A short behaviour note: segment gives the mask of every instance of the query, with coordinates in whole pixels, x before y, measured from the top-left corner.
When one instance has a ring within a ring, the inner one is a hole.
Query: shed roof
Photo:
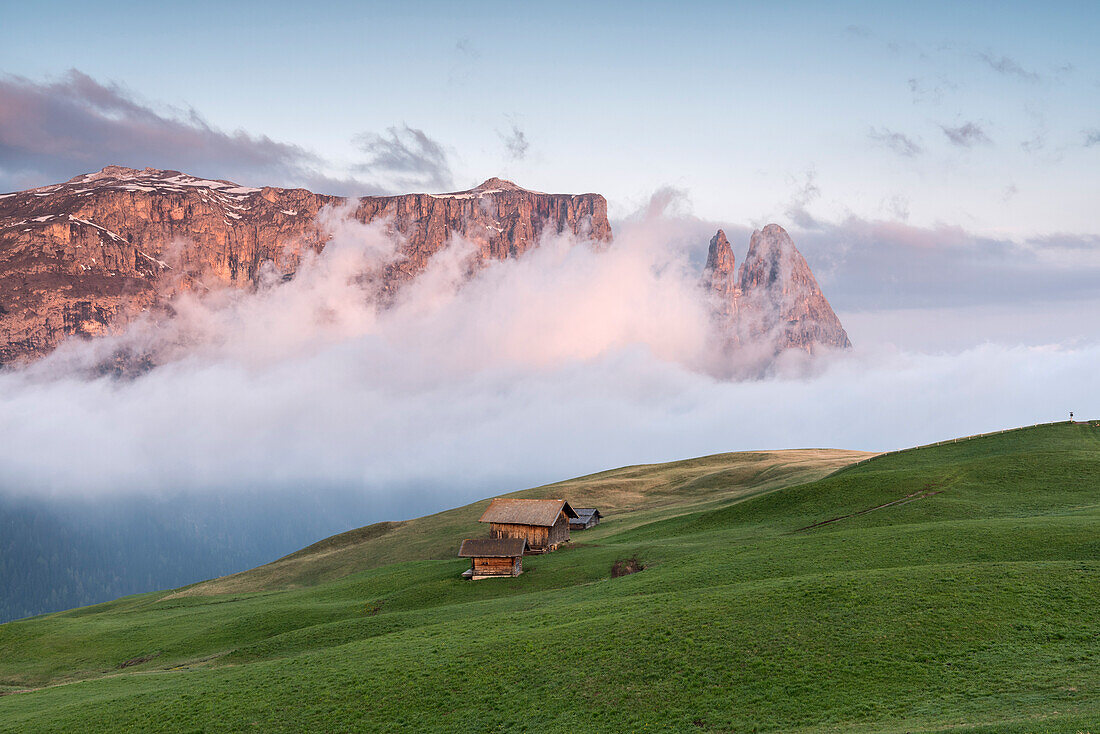
[[[514,557],[523,555],[528,543],[522,538],[479,538],[463,540],[458,553],[459,557]]]
[[[603,517],[597,508],[574,508],[575,511],[580,518],[585,519],[591,516]]]
[[[483,522],[541,526],[549,527],[554,525],[563,510],[568,518],[576,518],[577,514],[565,500],[495,498],[478,521]]]

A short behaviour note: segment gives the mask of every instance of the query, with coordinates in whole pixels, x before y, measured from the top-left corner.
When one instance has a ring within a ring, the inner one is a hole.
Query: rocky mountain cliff
[[[785,230],[777,224],[770,224],[752,234],[746,259],[735,276],[734,254],[724,232],[720,229],[711,241],[702,283],[710,295],[715,321],[730,348],[749,343],[772,346],[774,354],[787,349],[802,349],[812,354],[821,347],[848,348],[852,346],[846,332],[821,290],[809,266]]]
[[[229,181],[201,179],[178,172],[111,166],[60,184],[0,196],[0,365],[24,363],[51,352],[66,336],[91,337],[118,331],[142,312],[169,313],[171,297],[182,291],[229,287],[254,287],[265,272],[291,279],[304,253],[323,249],[329,237],[317,216],[327,206],[346,206],[359,222],[383,221],[402,243],[401,255],[377,275],[383,301],[426,268],[429,259],[458,234],[475,246],[472,269],[492,260],[518,257],[537,244],[544,233],[581,235],[606,243],[612,238],[605,199],[597,194],[549,194],[527,190],[496,177],[471,190],[440,194],[411,194],[351,200],[295,189],[241,187]],[[753,233],[746,260],[737,271],[730,242],[720,229],[712,240],[702,281],[712,302],[719,343],[726,352],[749,346],[766,357],[790,348],[813,352],[820,346],[843,348],[851,343],[805,261],[783,228],[772,224]]]
[[[270,262],[284,277],[291,278],[303,251],[323,249],[327,236],[314,219],[323,206],[349,204],[342,198],[293,189],[242,187],[228,181],[201,179],[178,172],[111,166],[60,184],[0,196],[0,365],[23,362],[45,355],[67,336],[91,337],[116,330],[142,312],[165,304],[180,289],[254,285],[264,263]],[[383,274],[383,290],[389,292],[424,269],[429,259],[457,233],[476,245],[478,262],[518,256],[537,243],[543,232],[585,234],[600,242],[612,239],[604,198],[598,194],[564,195],[529,191],[494,177],[473,190],[441,194],[414,194],[353,200],[355,218],[365,223],[384,217],[404,239],[402,257]]]

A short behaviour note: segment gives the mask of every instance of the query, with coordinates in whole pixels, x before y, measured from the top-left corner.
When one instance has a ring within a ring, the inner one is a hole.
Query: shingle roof
[[[520,538],[503,538],[499,539],[489,538],[463,539],[458,555],[462,557],[513,557],[523,555],[527,545],[526,539]]]
[[[574,508],[579,518],[586,519],[591,516],[596,515],[602,517],[602,513],[601,513],[595,508]]]
[[[545,500],[529,499],[495,498],[478,521],[483,522],[542,526],[551,527],[556,522],[560,512],[565,511],[567,517],[576,518],[577,514],[565,500],[543,499]]]

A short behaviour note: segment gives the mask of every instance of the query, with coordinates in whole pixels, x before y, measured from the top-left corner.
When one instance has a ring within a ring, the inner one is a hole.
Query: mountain
[[[365,197],[351,200],[295,189],[242,187],[230,181],[202,179],[175,171],[110,166],[63,183],[0,196],[0,365],[24,363],[47,354],[68,336],[88,338],[120,331],[140,313],[169,314],[171,298],[182,291],[225,287],[254,288],[263,277],[292,278],[304,253],[322,250],[331,236],[318,216],[327,207],[342,207],[359,222],[384,221],[401,242],[399,255],[377,275],[378,297],[384,302],[425,268],[430,258],[445,248],[453,236],[461,236],[475,246],[471,270],[491,261],[522,256],[547,233],[584,236],[605,244],[613,238],[605,198],[597,194],[550,194],[528,190],[495,177],[472,189],[448,193]],[[718,343],[727,350],[726,361],[737,360],[732,352],[750,345],[762,364],[786,349],[845,348],[851,343],[801,254],[781,226],[770,224],[752,235],[746,260],[737,271],[730,243],[721,229],[712,240],[703,281],[713,303]]]
[[[584,235],[605,243],[612,238],[604,198],[597,194],[549,194],[525,190],[510,182],[493,177],[472,190],[448,193],[366,197],[351,201],[298,189],[244,187],[228,181],[201,179],[175,171],[108,166],[101,171],[73,178],[68,182],[0,196],[0,364],[28,361],[48,353],[67,336],[91,337],[117,330],[143,311],[165,305],[180,290],[224,286],[253,287],[268,262],[285,278],[291,277],[304,251],[323,249],[328,236],[315,219],[324,206],[353,206],[352,214],[360,223],[388,217],[393,231],[405,238],[401,257],[382,274],[382,290],[389,293],[424,269],[430,257],[444,248],[452,235],[460,235],[476,245],[475,263],[518,256],[536,244],[544,232]]]
[[[713,314],[731,348],[749,343],[771,346],[775,353],[788,349],[804,350],[812,354],[821,347],[834,348],[850,348],[851,344],[846,332],[821,290],[809,266],[786,231],[777,224],[770,224],[752,234],[746,259],[735,276],[734,254],[724,232],[719,230],[711,241],[701,285],[710,293]]]
[[[721,322],[727,324],[735,322],[738,314],[741,297],[741,289],[737,276],[733,250],[723,230],[719,229],[710,242],[707,261],[703,273],[702,285],[712,297],[712,308]]]
[[[0,732],[238,731],[767,732],[1095,732],[1100,718],[1100,538],[1100,422],[1051,424],[879,455],[819,450],[727,454],[658,465],[626,467],[518,493],[601,508],[606,519],[554,553],[525,557],[520,577],[472,582],[459,578],[470,561],[455,557],[461,539],[487,533],[477,520],[487,500],[415,520],[377,524],[327,539],[250,573],[0,625]],[[616,578],[624,564],[641,571]]]

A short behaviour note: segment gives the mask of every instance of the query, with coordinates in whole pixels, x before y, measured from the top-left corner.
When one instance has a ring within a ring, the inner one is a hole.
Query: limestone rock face
[[[295,189],[241,187],[229,181],[201,179],[174,171],[108,166],[101,171],[33,190],[0,195],[0,365],[25,362],[48,353],[68,336],[90,337],[115,331],[141,313],[166,304],[174,293],[194,288],[255,286],[265,267],[291,278],[304,251],[323,249],[328,237],[315,219],[324,206],[347,204],[346,199]],[[443,249],[454,234],[475,244],[478,262],[519,256],[536,244],[543,233],[586,235],[606,243],[612,236],[604,198],[596,194],[564,195],[527,191],[510,182],[494,178],[469,191],[362,198],[353,203],[355,217],[364,223],[387,217],[404,242],[403,256],[383,274],[383,290],[391,292],[423,270],[431,256]]]
[[[728,345],[771,346],[775,354],[788,349],[800,349],[812,354],[820,348],[850,348],[851,343],[841,323],[822,292],[809,266],[785,230],[775,223],[752,233],[747,255],[734,281],[733,274],[733,254],[723,232],[719,230],[711,242],[707,265],[704,271],[704,284],[712,293],[715,318]]]
[[[431,256],[443,248],[450,238],[458,235],[477,246],[476,262],[518,257],[536,245],[544,233],[582,235],[601,242],[609,242],[612,237],[605,198],[597,194],[568,195],[548,194],[526,190],[511,182],[491,177],[473,190],[442,194],[410,194],[388,197],[366,197],[359,200],[356,218],[366,223],[381,217],[391,219],[395,230],[406,238],[407,246],[403,258],[387,272],[387,288],[405,282],[423,270]]]
[[[723,230],[719,229],[710,242],[707,262],[703,272],[702,285],[711,301],[712,308],[721,321],[730,325],[737,315],[741,296],[741,290],[736,270],[734,252]]]

